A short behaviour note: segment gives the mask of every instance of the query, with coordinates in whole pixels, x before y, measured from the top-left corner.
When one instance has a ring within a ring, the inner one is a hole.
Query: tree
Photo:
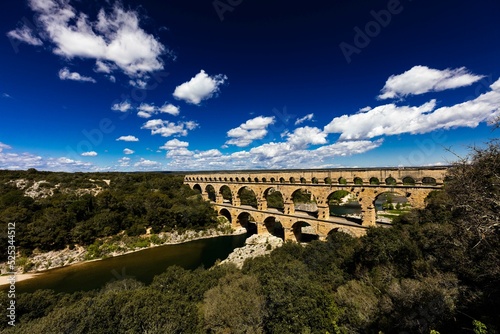
[[[218,285],[206,292],[204,298],[203,310],[206,329],[214,333],[263,333],[263,322],[265,311],[265,299],[259,282],[254,276],[238,274],[228,275],[220,280]]]

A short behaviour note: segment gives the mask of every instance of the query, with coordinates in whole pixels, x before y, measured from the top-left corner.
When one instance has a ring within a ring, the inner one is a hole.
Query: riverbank
[[[39,275],[39,273],[35,273],[37,274],[16,274],[15,277],[15,282],[18,282],[30,279],[35,277]],[[11,275],[2,275],[4,276],[0,276],[0,286],[7,285],[11,283],[10,281]]]
[[[112,257],[116,257],[148,249],[166,245],[173,245],[185,243],[191,241],[230,235],[239,235],[247,232],[243,229],[233,230],[227,226],[201,231],[185,231],[184,233],[172,232],[167,232],[156,234],[147,234],[136,237],[128,237],[124,235],[120,235],[96,241],[94,244],[86,247],[76,246],[72,249],[67,248],[63,250],[40,253],[36,253],[29,257],[18,257],[17,264],[16,281],[29,279],[43,273],[45,271],[51,269],[82,264],[87,262],[96,261]],[[0,286],[8,284],[9,275],[3,275],[7,273],[6,263],[1,263],[0,268],[2,275],[0,278]]]
[[[283,241],[282,239],[267,233],[259,235],[256,234],[249,237],[245,242],[245,246],[238,248],[234,249],[225,260],[221,261],[220,264],[233,263],[237,268],[241,269],[246,259],[248,259],[263,256],[271,253],[275,249],[283,245]]]

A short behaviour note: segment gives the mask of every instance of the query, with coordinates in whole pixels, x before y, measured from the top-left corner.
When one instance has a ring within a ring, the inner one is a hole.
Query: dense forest
[[[332,233],[326,242],[315,241],[308,244],[286,243],[268,256],[247,260],[240,271],[230,264],[191,271],[174,266],[169,268],[148,286],[130,279],[113,282],[98,291],[59,294],[46,290],[18,295],[17,308],[19,322],[15,328],[6,329],[6,321],[1,323],[6,333],[294,333],[497,333],[500,329],[500,224],[500,146],[494,141],[487,148],[475,150],[470,156],[454,164],[443,191],[432,193],[425,209],[412,211],[394,222],[391,228],[370,228],[364,237],[354,238],[341,232]],[[149,196],[189,191],[183,187],[162,189],[160,184],[149,184],[148,177],[140,175],[130,187],[141,192],[142,200],[134,201],[138,211],[128,207],[126,213],[147,220]],[[38,222],[42,217],[33,218],[27,214],[38,216],[37,210],[49,210],[45,207],[35,208],[30,200],[16,208],[16,212],[23,211],[31,222]],[[93,218],[79,219],[78,213],[64,208],[73,206],[61,200],[61,212],[74,215],[71,229]],[[119,197],[121,203],[133,193],[117,194],[108,189],[94,205],[100,207],[100,201]],[[122,190],[134,179],[134,175],[123,175]],[[2,296],[2,305],[6,304],[6,296]],[[2,203],[9,206],[8,197]]]
[[[217,222],[215,213],[208,203],[202,200],[198,193],[183,184],[183,176],[158,173],[62,173],[40,172],[33,169],[26,171],[0,171],[0,238],[3,245],[7,244],[7,224],[14,221],[16,225],[16,244],[22,256],[30,255],[35,248],[44,251],[63,249],[68,245],[72,247],[76,244],[84,246],[92,244],[96,239],[115,235],[124,230],[128,236],[134,236],[146,233],[146,228],[151,228],[152,233],[175,230],[180,231],[187,229],[197,230],[215,226]],[[0,261],[6,260],[6,252],[1,252]]]

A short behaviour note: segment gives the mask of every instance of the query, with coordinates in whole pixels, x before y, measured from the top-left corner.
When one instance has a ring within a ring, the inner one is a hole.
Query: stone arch
[[[380,184],[380,180],[376,177],[372,177],[369,179],[369,183],[372,185],[378,185]]]
[[[422,180],[422,184],[425,185],[436,185],[437,183],[436,179],[432,177],[423,177]]]
[[[230,223],[232,223],[232,217],[229,211],[228,210],[223,208],[219,212],[219,216],[222,216],[226,218],[229,222]]]
[[[349,235],[352,237],[356,237],[356,236],[349,228],[343,227],[338,227],[331,229],[327,234],[327,239],[328,239],[333,235],[331,234],[338,233],[344,233]]]
[[[300,178],[300,183],[302,184],[306,184],[307,182],[307,180],[303,177]]]
[[[267,217],[264,221],[264,225],[269,233],[274,236],[275,236],[284,240],[285,235],[284,228],[280,221],[276,220],[276,218],[271,216]]]
[[[275,178],[271,178],[270,181],[271,183],[275,183],[276,181],[276,179]]]
[[[410,176],[407,176],[402,179],[403,185],[415,185],[415,180],[414,178]]]
[[[209,200],[213,202],[217,201],[216,200],[216,192],[214,187],[210,184],[205,187],[205,191],[208,195]]]
[[[263,198],[265,198],[267,202],[267,207],[270,208],[274,208],[279,210],[282,211],[284,210],[284,198],[282,193],[275,188],[271,187],[265,190],[263,194]]]
[[[294,177],[290,177],[289,181],[291,184],[295,183],[295,178]]]
[[[222,185],[219,191],[219,193],[223,199],[223,203],[226,203],[233,204],[233,197],[231,189],[226,185]]]
[[[353,180],[353,183],[357,185],[362,185],[363,183],[363,179],[359,177],[355,177]]]
[[[279,180],[280,183],[285,183],[285,180],[282,176]]]
[[[299,188],[292,192],[290,197],[294,205],[294,211],[301,211],[306,212],[315,216],[317,216],[318,212],[318,208],[317,206],[316,199],[312,193],[306,188]]]
[[[297,242],[308,242],[319,239],[319,237],[315,229],[308,223],[304,221],[298,221],[292,225],[292,230],[294,235]]]
[[[388,185],[396,185],[397,183],[396,179],[391,176],[389,176],[389,177],[385,179],[385,184]]]
[[[248,205],[257,208],[258,203],[257,201],[257,197],[255,193],[250,187],[244,186],[245,187],[241,187],[238,191],[238,196],[240,201],[240,205]]]
[[[262,179],[263,184],[264,183],[268,182],[267,181],[267,180],[264,176]]]
[[[247,230],[247,234],[250,235],[259,233],[258,232],[258,227],[256,222],[254,218],[247,212],[243,212],[238,215],[237,219],[237,223],[242,227],[243,227]]]
[[[327,177],[324,179],[324,183],[326,184],[330,184],[331,185],[332,183],[332,181],[331,177]]]
[[[235,177],[235,181],[238,182],[239,182],[239,178],[237,177]]]
[[[311,181],[313,184],[318,184],[319,183],[318,178],[314,177],[313,177]]]
[[[259,181],[259,180],[256,176],[254,179],[254,182],[258,183]]]
[[[329,208],[330,216],[337,216],[354,218],[359,219],[362,212],[362,208],[358,196],[354,193],[350,191],[344,189],[340,189],[332,192],[327,196],[327,201]]]
[[[347,184],[347,180],[343,177],[340,177],[338,180],[338,184],[345,185]]]
[[[202,194],[202,189],[200,185],[199,184],[195,184],[193,187],[193,190],[195,190],[199,191],[200,194]]]

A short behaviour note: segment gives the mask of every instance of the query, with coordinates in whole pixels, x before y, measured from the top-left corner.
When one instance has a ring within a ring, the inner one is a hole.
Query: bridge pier
[[[224,199],[222,195],[218,194],[216,194],[216,204],[223,204]]]
[[[268,208],[267,203],[267,199],[265,198],[261,198],[259,199],[258,200],[258,210],[263,211],[267,211]]]
[[[288,201],[284,203],[284,212],[287,214],[295,214],[295,206],[293,202],[292,201]]]
[[[325,219],[325,220],[329,219],[330,215],[330,210],[328,205],[318,205],[318,218],[321,219]]]
[[[362,205],[362,214],[361,212],[362,224],[364,226],[375,226],[376,224],[376,211],[374,205],[370,205],[365,208],[364,209]]]

